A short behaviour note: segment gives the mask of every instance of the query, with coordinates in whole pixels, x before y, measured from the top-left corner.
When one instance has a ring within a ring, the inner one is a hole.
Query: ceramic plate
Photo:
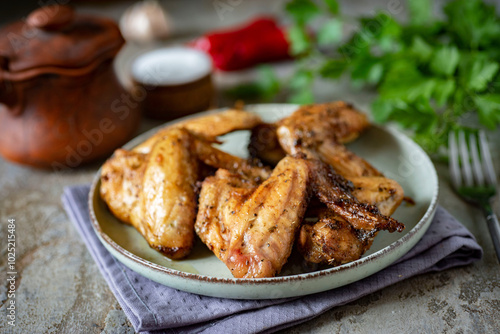
[[[198,240],[191,255],[186,259],[178,261],[170,260],[148,246],[144,238],[132,227],[117,220],[109,211],[99,195],[100,179],[100,170],[96,175],[89,196],[90,213],[93,221],[93,226],[103,245],[123,264],[142,275],[167,286],[194,293],[211,296],[242,299],[262,299],[298,296],[321,292],[348,284],[373,274],[388,266],[408,252],[421,238],[430,224],[436,209],[438,190],[438,181],[436,172],[430,159],[418,145],[401,133],[391,128],[373,126],[348,147],[370,162],[387,176],[399,182],[404,189],[405,195],[413,198],[416,204],[412,206],[402,203],[393,216],[407,226],[403,233],[389,233],[384,231],[378,234],[370,250],[361,259],[341,266],[330,268],[311,268],[306,266],[297,254],[293,254],[278,277],[257,279],[234,279],[226,266]],[[287,104],[260,104],[246,107],[247,109],[256,112],[266,121],[272,122],[282,118],[294,111],[298,106]],[[220,146],[223,150],[245,158],[249,135],[249,131],[240,131],[223,136],[225,143]],[[129,142],[124,148],[132,148],[152,135],[158,129],[154,129]],[[191,117],[201,116],[207,113],[201,113]]]

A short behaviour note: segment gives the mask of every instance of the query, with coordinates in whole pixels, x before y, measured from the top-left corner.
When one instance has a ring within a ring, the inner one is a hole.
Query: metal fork
[[[480,131],[478,136],[472,132],[469,136],[469,143],[467,144],[464,131],[458,132],[458,146],[455,132],[449,132],[449,157],[450,161],[449,165],[452,184],[458,194],[467,201],[480,206],[485,216],[489,230],[499,262],[500,262],[500,227],[498,219],[492,208],[492,201],[496,194],[496,189],[497,181],[486,137],[484,131]],[[479,142],[476,140],[479,136]]]

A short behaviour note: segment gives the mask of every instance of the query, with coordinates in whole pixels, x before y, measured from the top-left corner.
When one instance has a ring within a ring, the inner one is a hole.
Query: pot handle
[[[49,5],[40,8],[32,12],[28,17],[26,21],[29,26],[45,30],[61,30],[70,24],[71,24],[74,18],[74,11],[72,7],[63,5]]]

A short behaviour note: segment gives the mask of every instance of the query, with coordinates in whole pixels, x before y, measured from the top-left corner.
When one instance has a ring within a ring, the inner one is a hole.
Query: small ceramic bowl
[[[212,70],[212,62],[209,56],[202,52],[188,47],[179,47],[157,49],[140,55],[132,64],[131,73],[133,85],[133,91],[137,101],[141,101],[141,105],[145,115],[152,118],[169,120],[208,109],[212,104],[214,93],[211,76]]]

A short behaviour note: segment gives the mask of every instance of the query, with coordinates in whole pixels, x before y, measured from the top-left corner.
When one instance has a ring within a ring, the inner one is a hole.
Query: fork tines
[[[455,187],[465,186],[467,187],[489,185],[496,186],[497,181],[485,133],[481,130],[478,134],[472,133],[469,134],[469,142],[467,143],[464,131],[458,131],[458,144],[455,132],[449,132],[449,155],[450,161],[449,165],[452,182]],[[479,137],[479,143],[477,140]]]

